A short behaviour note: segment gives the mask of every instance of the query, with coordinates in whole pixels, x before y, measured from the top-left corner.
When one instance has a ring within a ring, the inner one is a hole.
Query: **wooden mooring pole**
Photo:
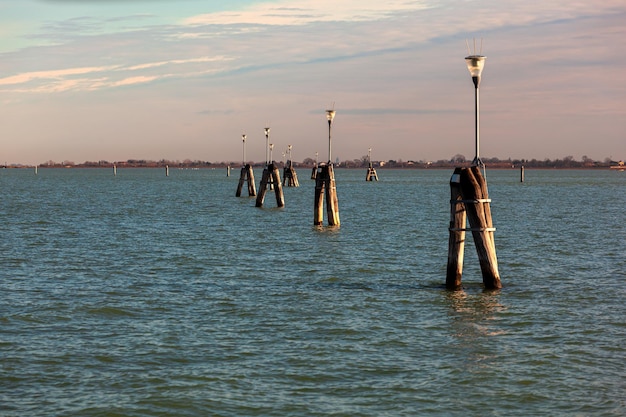
[[[376,171],[370,163],[368,169],[366,176],[366,181],[378,181],[378,177]]]
[[[369,148],[368,151],[368,170],[366,176],[366,181],[371,181],[375,180],[378,181],[378,177],[376,171],[373,167],[371,159],[371,148]]]
[[[284,167],[283,178],[283,185],[286,185],[288,187],[299,187],[299,183],[298,181],[297,174],[291,160],[288,160],[286,166]]]
[[[466,216],[465,206],[462,202],[462,197],[460,183],[460,176],[461,168],[456,168],[450,180],[450,188],[451,192],[450,209],[449,244],[448,259],[446,281],[446,287],[449,289],[457,289],[461,288],[461,283],[463,268],[465,238]]]
[[[256,207],[262,207],[264,202],[265,195],[268,188],[273,188],[275,193],[277,207],[284,207],[284,197],[281,183],[279,170],[273,163],[269,163],[263,172],[258,194],[256,201]]]
[[[247,164],[241,168],[241,172],[236,193],[236,197],[240,197],[241,195],[244,182],[247,182],[248,196],[256,196],[256,190],[253,170],[250,164]]]
[[[323,225],[323,215],[324,197],[326,197],[326,207],[328,222],[328,226],[339,226],[340,222],[335,178],[332,164],[328,163],[320,166],[316,176],[315,198],[314,215],[314,225]]]
[[[475,245],[483,278],[483,282],[486,289],[497,289],[502,287],[499,274],[494,237],[494,231],[487,188],[487,184],[478,165],[470,168],[456,168],[450,181],[451,193],[451,213],[448,260],[446,282],[446,287],[453,290],[461,288],[461,284],[465,231],[471,231]],[[466,228],[466,217],[469,222],[470,227]]]
[[[524,182],[525,178],[525,172],[524,172],[525,170],[523,164],[520,168],[520,182]]]

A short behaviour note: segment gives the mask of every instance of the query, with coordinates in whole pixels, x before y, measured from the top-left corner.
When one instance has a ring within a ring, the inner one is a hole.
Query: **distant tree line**
[[[168,166],[172,168],[217,168],[230,166],[235,167],[241,165],[241,162],[226,161],[214,162],[186,159],[182,161],[161,159],[157,161],[140,159],[130,159],[125,161],[88,161],[77,164],[71,161],[65,160],[61,162],[57,162],[50,160],[39,165],[40,167],[61,168],[107,168],[112,166],[135,168],[154,168]],[[529,168],[605,168],[618,163],[608,157],[601,161],[596,161],[584,155],[581,160],[575,160],[573,156],[567,156],[563,158],[538,160],[534,159],[500,159],[496,157],[482,159],[486,166],[493,168],[511,168],[523,166]],[[472,163],[464,155],[456,154],[451,159],[434,161],[418,160],[404,160],[371,161],[372,165],[377,168],[447,168],[459,166],[468,166]],[[367,168],[370,162],[369,157],[365,155],[358,159],[341,161],[337,163],[337,167],[350,168]],[[306,158],[300,163],[294,162],[295,167],[313,167],[317,162],[311,158]],[[256,167],[264,167],[264,162],[249,162]],[[19,168],[27,165],[14,164],[6,167]],[[280,167],[284,166],[283,161],[274,161],[276,165]]]

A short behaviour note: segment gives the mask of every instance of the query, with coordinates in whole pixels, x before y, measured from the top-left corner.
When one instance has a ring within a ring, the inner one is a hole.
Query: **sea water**
[[[284,187],[285,208],[277,208],[272,190],[267,193],[263,208],[255,208],[255,197],[235,197],[239,170],[191,170],[123,169],[39,169],[37,175],[26,169],[0,170],[0,416],[432,416],[626,415],[626,224],[626,175],[622,172],[590,170],[526,170],[523,184],[517,170],[487,170],[502,290],[485,291],[471,235],[467,236],[462,291],[450,292],[444,289],[450,214],[449,170],[378,170],[379,182],[365,182],[366,170],[335,170],[341,227],[313,227],[314,186],[309,169],[298,169],[300,187]]]

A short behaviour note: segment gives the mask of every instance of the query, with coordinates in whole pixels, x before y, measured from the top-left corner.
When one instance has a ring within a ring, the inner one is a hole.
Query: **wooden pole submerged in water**
[[[373,167],[370,162],[368,170],[366,176],[366,181],[378,181],[378,178],[376,170]]]
[[[523,164],[520,168],[520,182],[524,182],[525,180],[525,174],[524,169],[525,171]]]
[[[323,217],[324,197],[326,200],[326,208],[328,223],[329,226],[339,226],[340,222],[335,178],[332,164],[329,163],[325,165],[321,165],[316,177],[315,199],[314,212],[314,225],[318,226],[323,224]]]
[[[332,122],[336,113],[334,107],[330,110],[326,110],[326,114],[328,123],[328,163],[320,165],[319,170],[316,174],[315,203],[314,210],[314,225],[319,226],[323,224],[323,201],[326,196],[326,207],[328,223],[329,226],[339,226],[340,224],[336,186],[332,162],[331,130]]]
[[[461,288],[461,283],[463,267],[465,238],[466,214],[465,207],[462,201],[462,197],[460,183],[460,174],[461,168],[456,168],[450,180],[451,199],[450,203],[451,212],[450,217],[448,262],[447,266],[446,285],[447,289],[457,289]]]
[[[299,187],[299,183],[298,181],[297,174],[293,165],[292,160],[288,160],[286,165],[283,171],[283,185],[290,187]]]
[[[478,165],[470,168],[456,168],[450,182],[451,192],[450,206],[463,205],[463,208],[451,207],[450,236],[446,285],[448,289],[460,289],[462,270],[464,242],[464,231],[471,231],[475,245],[483,278],[483,283],[487,289],[497,289],[502,287],[498,270],[498,265],[495,247],[494,234],[495,229],[493,225],[487,188],[487,184]],[[465,228],[465,215],[471,227]]]
[[[280,177],[280,173],[277,167],[273,163],[269,163],[263,172],[256,201],[256,207],[263,207],[264,199],[268,188],[273,188],[275,193],[277,207],[284,207],[284,197]]]
[[[253,170],[250,164],[247,164],[241,168],[240,176],[236,193],[236,197],[240,197],[242,192],[244,182],[247,183],[248,192],[248,196],[256,196],[256,189]]]
[[[366,181],[378,181],[378,177],[376,171],[373,167],[371,159],[371,148],[369,148],[368,151],[368,170],[366,176]]]

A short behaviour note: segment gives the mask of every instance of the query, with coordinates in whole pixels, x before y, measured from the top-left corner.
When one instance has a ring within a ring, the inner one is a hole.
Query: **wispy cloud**
[[[10,85],[27,83],[34,80],[40,80],[44,79],[53,80],[57,80],[72,76],[109,71],[118,68],[115,66],[108,67],[84,67],[55,70],[30,72],[23,73],[16,75],[3,78],[0,78],[0,85]]]
[[[174,74],[168,73],[149,74],[132,76],[125,76],[126,73],[143,71],[161,67],[214,62],[228,61],[232,59],[224,56],[204,57],[153,62],[126,66],[118,65],[99,67],[82,67],[43,71],[27,72],[12,76],[0,78],[0,87],[7,86],[2,90],[23,93],[43,93],[64,92],[72,90],[80,90],[93,91],[105,88],[111,88],[148,83],[159,79],[177,76],[181,78],[210,73],[217,70],[205,69],[199,71],[187,69]],[[90,78],[83,75],[94,75]]]
[[[192,25],[237,24],[284,25],[302,25],[317,22],[335,22],[339,21],[348,22],[380,20],[407,11],[424,9],[429,7],[426,2],[417,1],[393,0],[383,2],[376,0],[343,0],[339,2],[332,0],[300,0],[295,2],[281,1],[254,5],[239,11],[218,12],[198,15],[184,19],[183,24]]]

